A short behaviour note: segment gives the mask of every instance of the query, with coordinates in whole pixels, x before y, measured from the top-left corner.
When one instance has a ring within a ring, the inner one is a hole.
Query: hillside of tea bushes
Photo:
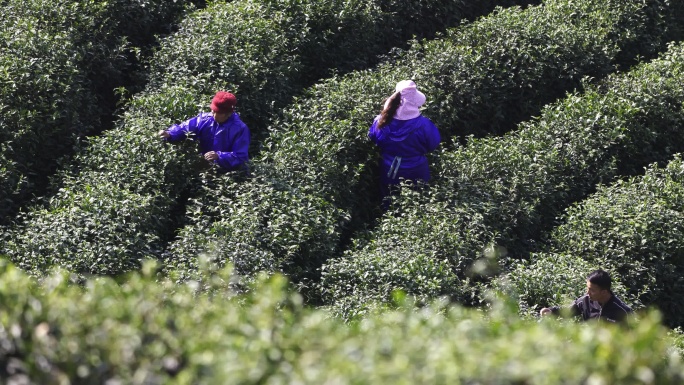
[[[347,324],[323,311],[304,306],[301,295],[287,291],[287,282],[282,276],[261,277],[248,295],[237,295],[228,288],[231,270],[207,271],[201,293],[196,285],[155,278],[155,265],[146,263],[140,271],[125,276],[125,285],[106,277],[89,280],[79,287],[70,282],[69,272],[54,273],[39,283],[5,261],[1,265],[0,298],[3,304],[0,334],[0,376],[9,383],[115,383],[138,384],[295,383],[317,384],[332,383],[465,384],[469,383],[538,384],[595,383],[680,384],[684,371],[681,360],[682,336],[663,327],[657,314],[642,313],[639,322],[628,329],[555,320],[536,321],[520,318],[514,303],[494,299],[486,313],[438,302],[417,311],[409,300],[397,297],[394,310],[368,316],[361,322]]]
[[[683,383],[682,293],[682,152],[684,148],[684,3],[665,0],[424,1],[368,0],[100,1],[10,0],[0,3],[0,229],[0,377],[14,383],[441,383]],[[433,178],[427,190],[402,190],[387,211],[380,210],[378,152],[365,135],[398,80],[413,79],[428,98],[422,112],[439,126],[443,144],[429,157]],[[237,94],[239,114],[252,130],[250,173],[217,173],[199,157],[195,143],[164,144],[155,132],[208,109],[209,100],[219,88]],[[624,329],[579,325],[570,320],[535,320],[539,307],[566,303],[582,291],[586,274],[597,267],[613,272],[616,292],[640,314]]]

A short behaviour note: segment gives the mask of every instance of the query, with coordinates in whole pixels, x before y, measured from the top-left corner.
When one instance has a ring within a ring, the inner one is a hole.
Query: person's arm
[[[438,129],[430,119],[425,118],[425,123],[426,125],[424,130],[427,152],[431,152],[437,148],[441,140],[441,137]]]
[[[378,135],[377,135],[379,130],[377,128],[379,117],[376,117],[373,122],[369,129],[368,134],[369,139],[374,143],[377,144],[378,139]]]
[[[560,313],[560,307],[558,306],[554,306],[552,307],[546,307],[541,309],[539,313],[540,313],[541,316],[545,316],[553,314],[554,315],[559,315]]]
[[[197,134],[200,122],[201,122],[203,115],[201,114],[181,123],[173,125],[163,132],[165,132],[169,135],[167,136],[160,132],[160,136],[164,137],[168,142],[176,142],[186,138],[189,133]]]
[[[551,306],[553,307],[543,308],[539,311],[541,316],[552,314],[557,316],[561,314],[562,307],[558,306]],[[581,297],[573,302],[573,304],[567,307],[568,311],[574,316],[581,314],[581,310],[580,305]]]
[[[233,140],[232,151],[215,151],[217,156],[216,163],[223,168],[230,170],[235,169],[248,161],[248,152],[250,141],[250,132],[248,128],[245,124],[241,124],[238,132]]]

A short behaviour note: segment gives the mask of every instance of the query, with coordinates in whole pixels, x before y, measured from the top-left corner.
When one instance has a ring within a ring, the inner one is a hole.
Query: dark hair
[[[598,269],[593,271],[588,275],[587,280],[592,283],[606,290],[611,290],[611,280],[610,276],[606,271]]]
[[[393,117],[400,105],[401,99],[401,94],[397,92],[388,98],[389,102],[385,108],[381,111],[380,118],[376,126],[377,129],[379,129],[390,123]]]

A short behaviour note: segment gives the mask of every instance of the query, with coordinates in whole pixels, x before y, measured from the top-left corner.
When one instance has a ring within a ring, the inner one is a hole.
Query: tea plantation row
[[[154,40],[154,34],[168,32],[173,22],[192,1],[149,1],[117,0],[113,1],[7,0],[0,4],[0,118],[0,224],[6,224],[13,213],[33,195],[43,193],[48,182],[46,178],[56,170],[61,158],[70,155],[81,137],[97,132],[107,125],[114,108],[114,88],[130,85],[138,80],[136,75],[140,60],[134,53],[144,56],[146,49]]]
[[[493,2],[465,3],[439,0],[417,3],[351,0],[343,2],[295,1],[246,1],[216,2],[183,18],[178,32],[163,40],[150,61],[150,82],[145,91],[135,95],[126,106],[114,128],[95,138],[77,154],[72,166],[63,170],[55,182],[57,194],[45,198],[46,204],[27,209],[17,219],[18,225],[4,237],[1,253],[6,253],[23,268],[40,272],[53,264],[62,264],[72,271],[101,274],[114,274],[137,268],[139,259],[148,254],[160,256],[166,240],[171,238],[177,225],[174,212],[181,210],[185,199],[194,193],[188,188],[194,185],[200,166],[192,151],[162,146],[152,133],[202,110],[215,90],[219,88],[233,89],[239,96],[241,111],[251,126],[257,146],[267,120],[316,77],[348,64],[348,69],[370,65],[392,47],[405,44],[406,36],[422,33],[432,34],[438,29],[455,24],[463,17],[490,12]],[[54,143],[66,146],[69,142],[54,139]],[[358,29],[374,33],[358,34]]]
[[[215,3],[188,16],[176,34],[165,40],[152,58],[148,89],[131,98],[115,128],[92,140],[57,181],[60,190],[43,206],[28,209],[2,237],[2,250],[22,268],[41,275],[55,264],[81,274],[116,274],[137,268],[146,256],[162,259],[165,271],[181,280],[197,277],[197,258],[206,253],[220,264],[232,262],[247,284],[260,271],[287,273],[309,295],[321,290],[325,302],[337,304],[340,315],[349,316],[364,310],[373,301],[387,301],[392,290],[399,287],[427,299],[445,293],[462,302],[480,301],[477,286],[468,281],[467,269],[490,244],[523,258],[566,205],[589,194],[597,183],[634,171],[654,160],[664,159],[678,149],[658,152],[660,141],[623,134],[618,128],[628,124],[651,131],[661,123],[678,124],[678,114],[643,99],[644,105],[614,117],[595,114],[594,99],[613,94],[614,77],[595,86],[583,76],[599,78],[662,50],[666,42],[681,38],[682,4],[656,0],[630,2],[549,0],[536,7],[501,9],[475,22],[456,28],[433,40],[413,43],[409,50],[394,53],[377,68],[330,78],[300,94],[307,84],[339,67],[345,70],[371,65],[379,53],[406,42],[403,33],[421,28],[412,24],[390,28],[400,38],[389,45],[381,34],[358,35],[353,28],[375,28],[408,19],[398,14],[375,12],[388,4],[277,2],[247,2]],[[363,232],[379,216],[374,151],[365,138],[366,129],[396,80],[414,78],[430,97],[425,114],[434,120],[448,140],[437,160],[436,186],[424,196],[397,201],[400,212],[383,216],[377,229]],[[233,175],[219,176],[203,168],[192,146],[162,146],[152,133],[200,110],[217,88],[233,89],[239,96],[242,115],[251,123],[261,150],[254,163],[251,177]],[[543,118],[525,124],[515,133],[492,139],[471,139],[464,148],[458,142],[466,135],[502,135],[566,92],[587,86],[590,91],[559,103],[580,105],[565,118],[562,107],[547,107],[543,115],[556,108],[559,135],[542,129]],[[598,138],[575,137],[574,116],[594,120],[595,129],[579,131],[587,135],[612,122],[617,128]],[[407,15],[430,13],[451,20],[452,11],[434,12],[450,3],[427,3],[427,9],[407,7]],[[657,122],[642,122],[637,112],[650,108],[667,113]],[[664,97],[679,98],[666,87],[654,89]],[[328,262],[322,283],[316,284],[318,268]],[[374,49],[351,52],[342,42]],[[167,247],[178,225],[187,222],[177,239]],[[330,20],[338,20],[339,33],[330,34]],[[429,244],[413,235],[432,233]],[[674,130],[664,143],[677,143]],[[533,156],[541,153],[554,159],[543,161]],[[187,216],[181,213],[188,198]],[[545,148],[542,139],[554,141]],[[315,60],[328,57],[327,65]],[[421,211],[434,213],[427,219]]]
[[[402,289],[423,299],[445,294],[463,302],[477,302],[474,280],[478,274],[469,270],[476,261],[485,267],[493,259],[502,258],[503,267],[517,259],[525,259],[534,242],[544,241],[557,216],[572,203],[587,196],[601,183],[607,183],[619,176],[636,174],[651,162],[669,160],[675,152],[684,151],[684,56],[684,45],[673,46],[658,60],[640,65],[628,73],[612,75],[597,85],[588,85],[582,95],[574,94],[545,108],[540,117],[521,124],[517,130],[502,137],[469,140],[467,146],[443,151],[438,158],[438,173],[430,190],[423,194],[406,194],[396,201],[396,209],[388,213],[367,240],[359,239],[357,250],[350,250],[344,258],[333,261],[326,266],[321,286],[328,298],[346,316],[361,311],[375,300],[387,301],[392,290]],[[615,270],[615,274],[626,273],[627,267],[644,265],[648,272],[629,280],[628,289],[638,291],[653,281],[646,282],[647,276],[659,277],[658,286],[672,287],[671,273],[645,260],[648,253],[624,253],[616,257],[623,268]],[[567,250],[582,259],[610,258],[599,249],[587,249],[583,241],[582,246]],[[600,217],[583,225],[601,232]],[[560,238],[559,243],[563,249],[572,245],[568,238]],[[680,317],[681,311],[672,303],[676,311],[667,315]],[[643,238],[645,242],[657,242],[657,238]],[[607,267],[613,265],[596,263],[592,265]],[[676,259],[667,263],[677,264]]]
[[[681,278],[684,272],[682,234],[684,230],[682,210],[682,201],[684,197],[684,166],[680,155],[665,167],[651,166],[643,176],[618,181],[610,186],[603,186],[594,194],[580,204],[572,207],[565,215],[563,224],[554,230],[548,247],[542,252],[535,254],[529,263],[520,264],[498,280],[497,285],[527,306],[560,302],[564,293],[570,292],[567,287],[571,280],[564,278],[549,280],[548,275],[563,277],[564,266],[575,266],[577,270],[587,271],[592,267],[601,266],[615,272],[626,298],[639,305],[653,305],[661,309],[670,325],[681,325],[684,321],[681,296],[684,291]]]
[[[190,205],[191,225],[185,227],[171,247],[170,265],[185,271],[192,271],[197,255],[206,253],[221,263],[231,260],[239,273],[250,276],[256,271],[282,271],[300,283],[303,291],[310,287],[320,266],[346,249],[354,232],[372,223],[378,212],[376,152],[366,138],[367,128],[396,81],[409,77],[415,79],[430,97],[424,114],[434,120],[445,139],[466,133],[483,136],[509,130],[513,125],[513,119],[538,113],[542,106],[578,84],[584,75],[603,76],[626,59],[627,47],[646,47],[651,53],[681,26],[669,15],[682,15],[678,5],[664,13],[664,3],[585,1],[578,2],[546,1],[543,6],[500,10],[469,25],[450,31],[446,37],[422,43],[375,69],[333,78],[317,85],[285,111],[273,124],[273,131],[260,156],[253,163],[253,178],[246,180],[208,177],[201,194]],[[392,274],[367,265],[358,274]],[[449,225],[435,231],[435,237],[452,237]],[[341,292],[327,298],[334,303],[343,297]],[[416,223],[404,221],[396,225],[412,228]],[[469,222],[453,226],[477,226]],[[387,254],[388,261],[398,257]],[[420,258],[412,249],[410,254]]]
[[[226,287],[231,278],[229,269],[205,276],[207,290],[199,293],[195,282],[179,285],[170,279],[159,282],[151,265],[125,277],[123,285],[109,278],[90,279],[81,288],[72,284],[67,273],[49,275],[40,284],[3,260],[0,271],[0,376],[9,383],[42,384],[65,383],[78,384],[218,384],[289,383],[312,384],[330,383],[463,384],[557,384],[580,383],[681,384],[684,374],[681,358],[681,335],[666,332],[656,314],[645,314],[629,328],[550,321],[539,323],[519,318],[514,304],[494,299],[487,314],[437,302],[417,312],[410,302],[400,301],[398,310],[368,317],[362,323],[346,324],[322,311],[304,307],[301,295],[286,292],[287,281],[279,276],[260,280],[248,296],[237,296]]]
[[[654,166],[644,176],[596,189],[620,176],[638,174],[647,163],[670,160],[682,138],[684,45],[672,45],[660,58],[625,72],[629,65],[664,50],[667,40],[681,40],[682,4],[663,1],[547,1],[540,7],[501,9],[489,16],[393,54],[377,68],[328,79],[301,93],[305,85],[326,74],[373,64],[372,49],[355,60],[335,60],[372,38],[351,31],[389,22],[375,13],[387,3],[351,2],[328,4],[300,1],[236,1],[193,12],[153,55],[148,87],[128,101],[114,129],[93,140],[55,180],[58,191],[45,206],[30,208],[0,238],[0,254],[7,254],[21,269],[0,260],[0,379],[18,383],[200,384],[207,383],[621,383],[676,384],[684,380],[681,356],[684,338],[663,328],[658,315],[644,313],[626,329],[519,318],[519,313],[560,302],[583,285],[582,273],[600,265],[620,274],[616,291],[636,305],[659,304],[670,324],[678,324],[680,201],[683,165],[678,157],[665,168]],[[446,142],[433,159],[434,183],[428,192],[405,192],[384,215],[377,210],[375,151],[365,139],[366,129],[397,79],[415,78],[430,100],[425,113],[438,123]],[[218,175],[202,166],[193,146],[164,146],[152,135],[159,129],[201,110],[217,87],[237,92],[242,115],[255,129],[257,155],[250,175]],[[451,15],[447,3],[421,3],[409,14]],[[487,285],[514,295],[524,308],[489,295]],[[286,272],[309,298],[288,292],[290,286],[276,271]],[[320,293],[333,312],[304,307]],[[481,304],[485,311],[450,306],[447,300]],[[207,260],[236,268],[207,272]],[[396,288],[419,297],[419,311]],[[551,229],[567,207],[578,200],[559,227]],[[364,320],[345,324],[335,316],[350,318],[365,313]],[[87,279],[89,273],[117,275],[129,270],[135,273]],[[390,45],[405,43],[407,35],[399,32]],[[328,65],[314,62],[317,56],[333,58]],[[188,223],[173,242],[176,226]],[[377,315],[374,308],[399,307]],[[140,266],[148,256],[160,263]],[[57,137],[50,144],[74,143]],[[249,288],[247,295],[236,294],[236,288]],[[68,272],[48,273],[56,265]],[[41,276],[38,282],[20,270]],[[321,282],[316,269],[325,264]]]

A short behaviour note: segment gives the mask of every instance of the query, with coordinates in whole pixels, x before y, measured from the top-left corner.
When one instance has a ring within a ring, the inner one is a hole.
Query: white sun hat
[[[395,91],[401,95],[401,103],[394,116],[395,119],[402,120],[408,120],[420,116],[419,108],[425,103],[426,99],[425,95],[417,89],[416,83],[411,80],[404,80],[397,83]]]

